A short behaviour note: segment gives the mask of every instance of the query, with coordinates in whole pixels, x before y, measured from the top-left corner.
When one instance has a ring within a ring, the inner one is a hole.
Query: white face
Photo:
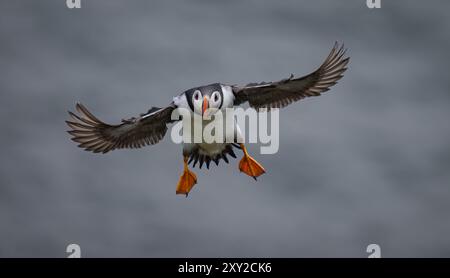
[[[210,95],[205,95],[203,96],[200,90],[195,90],[193,94],[192,95],[192,103],[194,108],[194,112],[200,115],[210,115],[214,114],[221,105],[222,101],[222,97],[219,91],[215,91],[209,96]]]
[[[194,112],[198,114],[202,115],[202,111],[203,99],[202,92],[201,94],[200,90],[195,90],[193,94],[192,95],[192,103],[194,108]]]
[[[222,99],[221,95],[218,91],[214,91],[211,95],[211,96],[209,100],[209,108],[216,109],[218,109],[220,107]]]

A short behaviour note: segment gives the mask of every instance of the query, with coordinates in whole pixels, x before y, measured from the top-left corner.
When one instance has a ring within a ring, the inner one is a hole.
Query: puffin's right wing
[[[346,67],[350,59],[344,56],[345,52],[343,45],[339,48],[338,44],[336,43],[328,56],[320,67],[312,73],[302,77],[296,78],[292,75],[289,78],[273,82],[252,83],[244,86],[232,86],[235,97],[234,105],[238,105],[248,101],[251,107],[256,109],[265,108],[281,108],[306,97],[317,96],[326,91],[340,79],[347,68]]]
[[[110,125],[103,122],[90,113],[81,103],[76,103],[76,109],[80,115],[77,115],[69,111],[72,121],[65,121],[71,129],[67,132],[72,135],[72,140],[80,144],[78,146],[94,153],[105,153],[115,149],[128,148],[137,148],[158,143],[164,136],[167,130],[167,124],[171,122],[171,113],[176,107],[172,104],[164,108],[158,108],[154,107],[144,114],[141,114],[140,117],[123,120],[121,124],[115,125]]]

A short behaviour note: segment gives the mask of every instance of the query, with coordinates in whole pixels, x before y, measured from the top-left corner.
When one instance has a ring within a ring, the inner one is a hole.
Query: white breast
[[[234,141],[235,138],[237,138],[238,142],[242,142],[242,135],[239,127],[235,120],[234,124],[234,128],[228,128],[224,127],[223,136],[223,141],[221,142],[205,143],[207,142],[188,144],[184,144],[184,149],[189,150],[193,148],[199,148],[199,153],[205,155],[213,157],[217,154],[222,153],[226,146]],[[196,124],[201,124],[204,130],[205,126],[211,122],[202,120],[202,122]],[[194,142],[193,138],[194,138],[192,133],[191,142]],[[196,123],[192,123],[192,132],[193,132],[193,125]],[[200,118],[195,118],[198,119]]]
[[[183,108],[191,110],[190,108],[185,94],[183,94],[178,96],[177,96],[173,98],[174,105],[180,108]]]
[[[234,94],[232,91],[232,90],[231,86],[221,84],[221,86],[223,94],[223,100],[222,107],[225,108],[230,108],[234,106],[234,98],[235,100]]]

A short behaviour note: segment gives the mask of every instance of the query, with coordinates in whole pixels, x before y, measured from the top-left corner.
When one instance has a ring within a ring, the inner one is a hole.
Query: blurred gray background
[[[70,243],[80,244],[83,257],[231,257],[367,257],[366,248],[369,243],[379,243],[383,257],[450,257],[450,95],[449,66],[450,32],[449,1],[382,0],[382,9],[368,10],[364,0],[340,1],[328,0],[306,1],[197,1],[82,0],[82,9],[68,10],[64,0],[2,0],[0,4],[0,146],[0,257],[66,257],[65,248]],[[181,146],[174,145],[168,136],[159,144],[139,150],[121,150],[103,156],[81,151],[69,138],[64,121],[77,100],[83,102],[100,118],[111,123],[145,112],[153,105],[167,105],[173,96],[191,87],[216,82],[236,84],[283,78],[292,72],[301,75],[314,70],[327,55],[335,41],[345,42],[351,61],[344,78],[324,96],[304,100],[281,111],[280,148],[276,155],[259,155],[259,145],[250,145],[250,151],[269,171],[256,182],[237,170],[238,159],[210,170],[195,170],[199,182],[187,199],[174,193],[182,168]]]

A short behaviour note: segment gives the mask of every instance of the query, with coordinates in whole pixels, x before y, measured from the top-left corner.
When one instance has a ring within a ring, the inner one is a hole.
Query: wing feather
[[[86,107],[77,102],[76,107],[78,115],[70,111],[69,112],[71,119],[65,122],[72,129],[67,131],[72,136],[71,140],[80,144],[78,146],[94,153],[105,153],[115,149],[128,148],[137,148],[158,143],[164,136],[167,130],[167,124],[171,122],[171,114],[175,107],[173,103],[164,108],[158,108],[154,107],[144,114],[141,114],[140,117],[123,120],[121,124],[115,125],[110,125],[103,122],[93,115]]]
[[[282,80],[274,82],[251,83],[241,87],[237,86],[232,86],[235,97],[234,105],[238,105],[248,101],[251,107],[256,109],[267,108],[281,108],[306,97],[319,96],[324,92],[328,91],[330,87],[336,84],[338,80],[342,78],[343,74],[346,70],[349,62],[349,57],[345,57],[346,51],[343,45],[340,47],[337,42],[321,66],[317,70],[310,74],[299,78],[294,78],[294,75]]]

